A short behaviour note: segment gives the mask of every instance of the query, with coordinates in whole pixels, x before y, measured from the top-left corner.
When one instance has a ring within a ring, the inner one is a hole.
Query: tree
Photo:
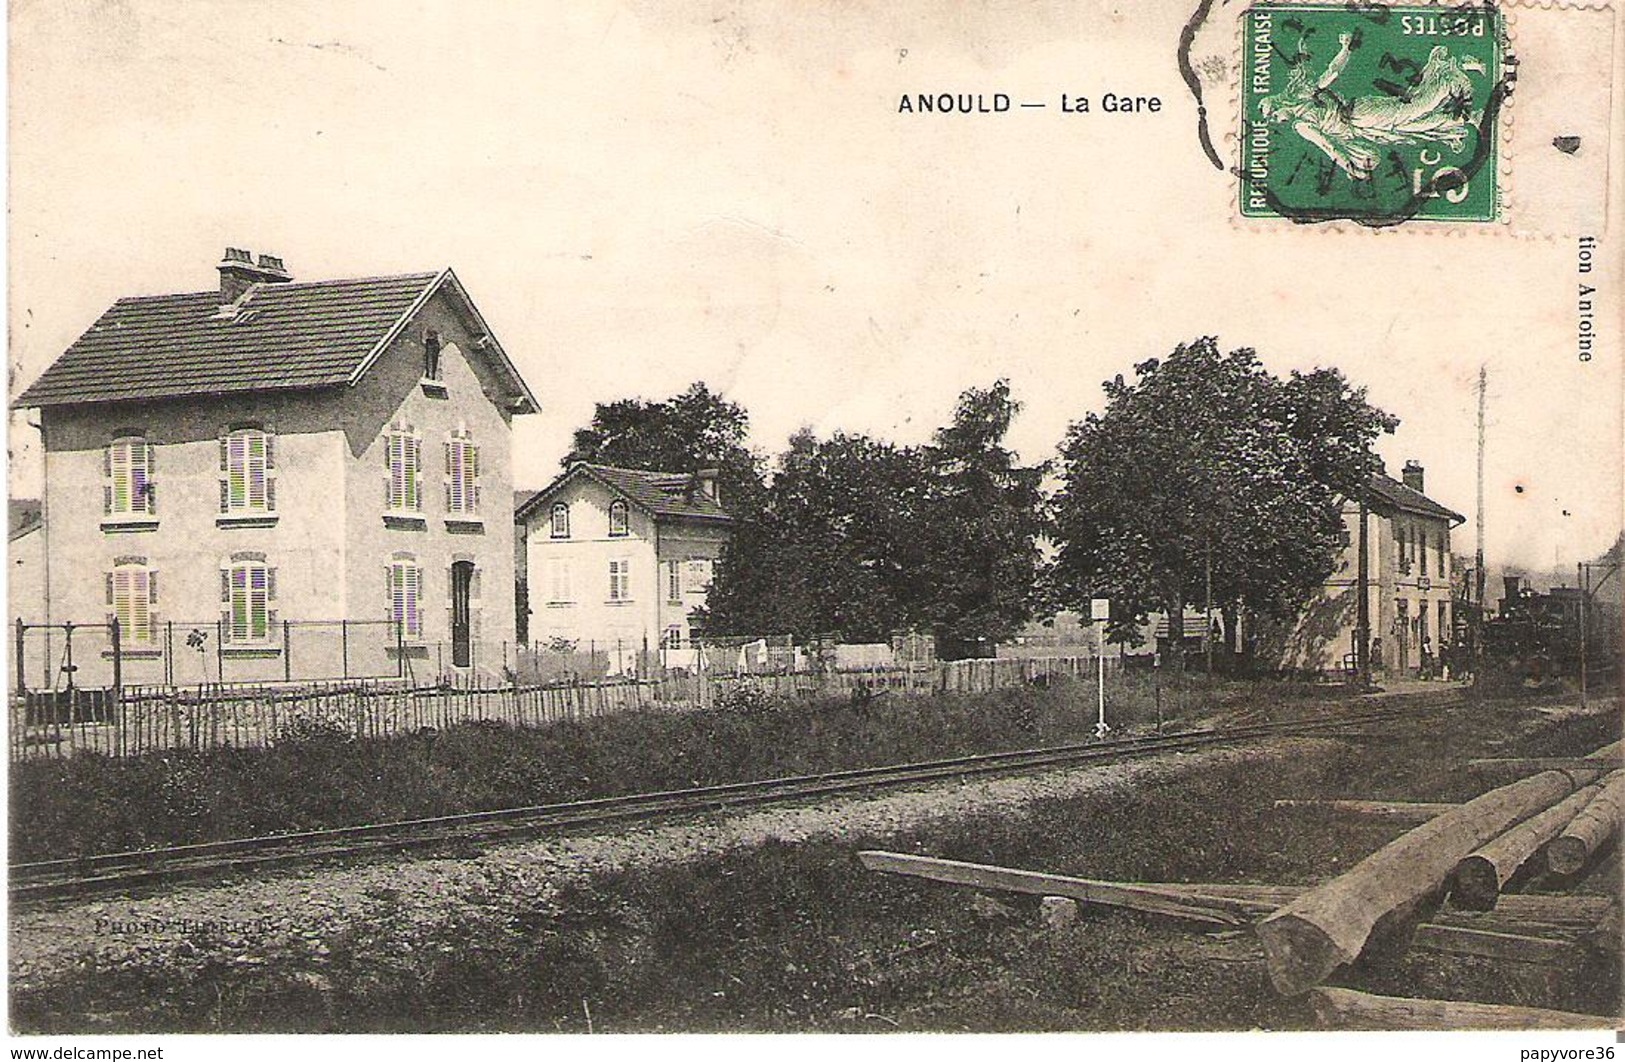
[[[1043,526],[1040,468],[1020,467],[1002,442],[1019,407],[1002,379],[986,390],[972,388],[961,395],[952,421],[925,447],[901,447],[864,436],[840,434],[823,441],[804,430],[792,438],[757,518],[738,524],[708,599],[710,630],[736,634],[835,634],[848,641],[882,641],[898,630],[931,630],[949,656],[1005,639],[1030,617],[1039,559],[1037,540]]]
[[[952,423],[938,431],[922,455],[926,467],[924,513],[920,533],[928,564],[921,574],[927,588],[922,610],[935,627],[940,651],[951,657],[987,650],[1016,633],[1032,616],[1041,562],[1038,542],[1046,527],[1041,481],[1047,466],[1022,467],[1002,443],[1021,405],[1012,399],[1007,379],[1000,379],[989,389],[968,388],[959,398]]]
[[[858,435],[838,434],[822,442],[805,429],[792,437],[761,509],[753,519],[737,523],[707,600],[708,630],[739,635],[789,633],[803,639],[832,632],[849,641],[887,640],[892,630],[918,622],[918,587],[914,579],[922,568],[918,545],[904,530],[917,524],[921,468],[918,452]]]
[[[574,432],[571,448],[561,462],[564,467],[583,462],[654,471],[689,472],[711,467],[719,470],[718,483],[725,507],[737,515],[749,514],[759,506],[762,488],[761,460],[748,448],[749,418],[744,408],[712,392],[704,382],[695,382],[685,391],[661,402],[632,398],[597,404],[591,424]]]
[[[1167,359],[1141,362],[1131,383],[1120,376],[1104,385],[1108,407],[1071,425],[1061,449],[1063,486],[1054,503],[1057,587],[1065,600],[1079,606],[1092,596],[1111,597],[1125,622],[1158,609],[1175,621],[1188,601],[1203,601],[1210,578],[1213,600],[1227,608],[1278,619],[1292,618],[1331,572],[1342,536],[1341,499],[1358,496],[1380,464],[1369,446],[1379,433],[1394,430],[1398,420],[1374,407],[1334,369],[1280,378],[1268,374],[1251,348],[1221,354],[1214,337],[1178,347]],[[1182,666],[1179,638],[1173,638],[1174,667]]]

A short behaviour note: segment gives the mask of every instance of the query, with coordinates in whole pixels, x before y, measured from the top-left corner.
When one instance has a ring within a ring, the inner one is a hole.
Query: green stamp
[[[1312,222],[1344,219],[1378,227],[1412,219],[1484,223],[1500,217],[1496,128],[1515,77],[1516,59],[1506,54],[1503,15],[1493,6],[1392,5],[1354,2],[1339,4],[1257,3],[1244,13],[1240,176],[1242,215]]]

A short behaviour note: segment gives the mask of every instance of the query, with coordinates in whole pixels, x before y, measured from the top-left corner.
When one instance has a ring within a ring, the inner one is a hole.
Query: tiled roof
[[[120,299],[18,398],[19,407],[164,398],[196,394],[313,388],[345,383],[403,315],[423,296],[439,274],[421,273],[398,276],[259,286],[240,306],[235,316],[221,316],[219,291]]]
[[[718,502],[698,487],[693,473],[674,473],[629,469],[577,462],[547,488],[535,494],[516,511],[516,519],[521,520],[540,506],[570,480],[579,475],[589,476],[646,511],[658,517],[727,521],[732,519]]]
[[[536,412],[537,402],[485,324],[455,275],[450,271],[299,283],[260,284],[236,304],[234,313],[222,313],[219,291],[120,299],[16,400],[15,406],[28,407],[144,400],[201,395],[307,389],[354,383],[423,301],[438,291],[450,291],[476,322],[486,341],[475,345],[508,377],[517,400],[514,412]]]
[[[1447,508],[1423,494],[1385,475],[1373,474],[1370,480],[1370,490],[1377,500],[1398,509],[1457,523],[1465,522],[1465,517]]]

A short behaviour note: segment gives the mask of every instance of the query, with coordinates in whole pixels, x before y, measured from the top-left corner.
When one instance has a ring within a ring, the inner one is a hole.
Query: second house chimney
[[[280,258],[262,253],[256,265],[250,251],[228,247],[222,260],[217,267],[220,274],[220,300],[222,305],[230,305],[237,302],[253,285],[261,283],[286,283],[293,279]]]
[[[1418,462],[1414,460],[1408,460],[1404,466],[1402,472],[1402,481],[1405,486],[1419,493],[1424,493],[1424,467]]]

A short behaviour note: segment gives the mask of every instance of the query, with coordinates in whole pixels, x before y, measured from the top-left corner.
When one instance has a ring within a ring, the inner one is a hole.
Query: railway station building
[[[1371,640],[1371,663],[1374,673],[1415,677],[1427,669],[1435,669],[1454,636],[1451,531],[1466,518],[1425,495],[1424,467],[1413,461],[1406,463],[1399,481],[1381,473],[1371,476],[1367,498],[1367,594]],[[1355,664],[1359,579],[1360,504],[1353,499],[1343,502],[1342,548],[1333,572],[1296,624],[1273,635],[1267,652],[1286,670],[1326,674],[1349,671]]]

